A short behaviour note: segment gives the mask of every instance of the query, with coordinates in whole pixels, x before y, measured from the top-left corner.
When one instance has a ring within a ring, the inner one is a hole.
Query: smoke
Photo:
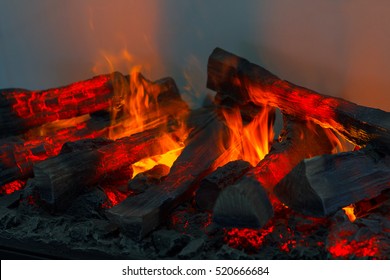
[[[312,0],[262,0],[230,1],[204,0],[200,1],[180,0],[143,0],[121,0],[109,1],[101,0],[37,1],[20,0],[16,1],[0,1],[0,88],[11,87],[21,87],[35,89],[54,87],[89,78],[93,75],[94,65],[103,59],[102,54],[115,54],[125,49],[132,55],[134,65],[142,65],[146,76],[153,80],[166,76],[172,76],[193,106],[199,105],[208,92],[205,86],[207,59],[212,50],[218,46],[242,56],[265,67],[282,78],[325,94],[342,97],[357,103],[390,111],[390,99],[387,92],[390,87],[390,19],[386,12],[390,10],[390,1],[378,0],[374,5],[369,1],[362,0],[346,1]],[[128,65],[118,65],[118,71],[128,72]]]

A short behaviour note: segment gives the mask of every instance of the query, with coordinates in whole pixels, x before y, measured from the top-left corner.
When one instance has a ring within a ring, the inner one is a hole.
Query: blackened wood
[[[203,122],[208,124],[202,129],[196,129],[195,127],[189,137],[188,143],[181,154],[173,165],[169,174],[159,186],[149,188],[148,190],[136,196],[129,197],[121,203],[108,210],[106,213],[107,217],[119,225],[125,233],[135,239],[140,239],[149,233],[162,223],[166,222],[168,213],[174,208],[183,202],[191,198],[198,185],[200,179],[212,171],[210,169],[214,162],[220,155],[224,149],[218,145],[220,139],[227,135],[228,129],[214,114],[212,118]]]
[[[203,210],[212,210],[215,202],[219,194],[222,190],[228,186],[232,185],[250,169],[251,167],[250,163],[242,160],[238,160],[236,161],[232,161],[221,167],[219,167],[213,172],[207,176],[201,181],[198,189],[196,193],[195,200],[198,207]]]
[[[275,188],[275,193],[279,199],[289,207],[299,212],[310,215],[317,216],[325,216],[331,214],[345,206],[355,203],[364,199],[372,198],[377,196],[383,191],[390,188],[390,156],[369,147],[357,151],[347,152],[331,155],[323,155],[301,161],[285,178],[283,178]]]
[[[328,136],[331,131],[313,123],[299,120],[288,117],[284,117],[284,128],[280,136],[279,142],[273,144],[269,154],[253,168],[248,172],[232,186],[228,186],[218,197],[213,212],[213,220],[222,226],[229,227],[234,227],[238,226],[256,228],[261,227],[266,224],[273,214],[272,206],[269,201],[269,196],[273,191],[274,186],[298,164],[303,159],[327,153],[331,153],[336,144]],[[233,213],[229,219],[225,212]],[[263,201],[263,203],[256,203],[259,201]],[[246,202],[246,206],[241,204]],[[266,213],[261,215],[258,213]]]
[[[160,129],[155,129],[119,139],[96,150],[76,151],[62,154],[39,163],[35,164],[33,170],[35,175],[33,182],[39,191],[42,200],[47,204],[55,209],[61,209],[67,207],[68,203],[85,187],[97,184],[99,180],[138,161],[143,158],[155,155],[161,153],[161,149],[156,149],[169,138],[173,137],[173,133],[169,134],[162,133]]]
[[[319,94],[313,91],[280,79],[275,75],[265,69],[229,52],[216,48],[210,56],[208,62],[208,76],[207,87],[228,96],[240,104],[251,102],[258,104],[266,104],[280,108],[282,112],[306,120],[311,120],[323,126],[332,128],[356,145],[362,146],[375,139],[388,146],[390,145],[390,113],[377,109],[366,107],[338,98]]]

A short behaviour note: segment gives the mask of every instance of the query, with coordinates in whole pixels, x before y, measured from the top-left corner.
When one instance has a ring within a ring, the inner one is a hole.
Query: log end
[[[140,240],[159,226],[161,222],[161,217],[163,210],[163,206],[167,199],[163,192],[157,192],[153,189],[149,189],[145,192],[134,196],[130,196],[119,204],[109,209],[105,213],[107,218],[119,226],[124,234],[137,241]]]
[[[323,202],[316,192],[312,188],[311,183],[308,179],[307,174],[306,162],[311,160],[310,159],[306,159],[301,161],[298,165],[294,167],[292,171],[287,175],[276,185],[274,189],[274,193],[278,198],[282,202],[290,208],[294,210],[303,214],[322,217],[327,215],[327,214],[324,208]]]
[[[215,204],[213,216],[213,221],[224,227],[236,227],[259,228],[263,227],[271,218],[273,215],[273,208],[266,192],[259,182],[252,178],[245,178],[237,183],[226,188],[219,196]]]

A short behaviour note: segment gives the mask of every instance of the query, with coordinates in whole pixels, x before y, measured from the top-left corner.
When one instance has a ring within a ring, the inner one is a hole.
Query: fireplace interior
[[[171,65],[157,56],[149,56],[155,51],[157,34],[133,50],[136,56],[124,49],[118,57],[102,51],[103,62],[94,66],[94,75],[57,84],[53,82],[44,89],[32,90],[35,81],[10,86],[1,80],[0,87],[0,254],[3,259],[341,259],[388,259],[390,255],[390,116],[387,97],[373,94],[371,100],[368,86],[358,88],[346,83],[344,98],[319,93],[318,84],[300,80],[290,82],[266,69],[268,59],[253,59],[250,46],[236,54],[218,47],[207,52],[205,66],[192,56],[188,62],[193,70],[183,72],[178,80],[163,75],[162,65]],[[88,32],[99,30],[108,10],[122,15],[119,7],[129,5],[119,0],[116,7],[101,3],[101,9],[85,0],[80,6],[89,10]],[[148,15],[152,18],[143,28],[149,35],[154,33],[154,26],[163,22],[155,1],[145,1],[149,4],[134,4],[133,8],[141,13],[134,21]],[[179,5],[187,14],[196,11],[206,19],[216,10],[215,3],[210,3],[210,9],[185,1]],[[264,0],[260,8],[275,10],[282,23],[295,22],[294,13],[282,16],[285,7]],[[286,58],[286,73],[305,72],[306,62],[311,60],[311,52],[306,52],[307,60],[297,64]],[[258,47],[265,50],[279,40],[277,33],[272,36],[263,31],[265,46]],[[175,65],[183,53],[177,48],[177,56],[170,54],[173,72],[179,68]],[[135,22],[130,28],[135,40],[144,40]],[[362,71],[356,76],[363,85],[376,80],[369,73],[360,80]],[[125,61],[132,65],[128,72],[118,70],[117,61]],[[194,33],[195,39],[205,38],[213,42],[212,33]],[[279,20],[267,18],[266,12],[263,25],[278,26]],[[334,4],[322,4],[327,14],[335,10]],[[165,20],[171,28],[180,15]],[[248,1],[242,7],[249,11],[256,1]],[[145,60],[152,64],[146,67],[133,66]],[[279,51],[276,47],[271,51],[265,51],[268,58]],[[359,48],[354,46],[349,49],[352,59]],[[167,29],[167,40],[175,40],[172,32]],[[5,58],[8,48],[6,43],[0,50]],[[46,3],[57,13],[61,7]],[[311,14],[305,9],[299,11],[300,16]],[[353,23],[355,12],[345,18]],[[325,83],[334,74],[328,74],[321,83]],[[335,39],[343,36],[324,33]],[[166,51],[168,45],[160,44],[161,50]],[[302,45],[292,45],[292,49],[299,50]],[[12,76],[13,69],[9,68],[6,76]],[[357,96],[349,95],[350,90],[356,90]],[[118,31],[124,26],[115,21]],[[373,90],[387,86],[379,83]],[[11,9],[13,4],[7,4],[4,10]],[[175,27],[178,33],[185,32],[179,27]],[[205,52],[200,47],[197,57]],[[0,38],[8,33],[0,30]],[[206,73],[205,77],[195,77],[200,73]],[[240,34],[234,27],[231,34]],[[182,78],[186,80],[186,86],[182,87]],[[301,27],[301,17],[296,24]],[[352,39],[355,33],[348,31]]]

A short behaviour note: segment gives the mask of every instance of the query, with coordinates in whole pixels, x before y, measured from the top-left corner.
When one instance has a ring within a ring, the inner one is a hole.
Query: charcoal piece
[[[250,163],[242,160],[239,160],[230,162],[223,166],[218,168],[212,173],[205,177],[200,183],[199,188],[196,193],[195,200],[198,207],[203,210],[212,210],[215,202],[219,194],[222,190],[228,186],[233,184],[251,168]]]
[[[229,97],[239,104],[244,104],[252,102],[256,105],[267,105],[278,107],[284,114],[288,114],[304,120],[311,120],[324,127],[330,127],[358,146],[362,146],[373,140],[381,142],[383,146],[390,146],[390,113],[377,109],[357,105],[351,102],[338,98],[319,94],[313,91],[280,79],[269,71],[242,58],[217,47],[210,56],[208,62],[208,71],[207,87]]]
[[[170,230],[158,230],[152,234],[152,240],[155,247],[160,257],[172,257],[179,253],[190,241],[190,236],[183,234]]]
[[[75,198],[71,203],[68,209],[66,209],[66,214],[80,219],[84,218],[85,219],[95,219],[100,217],[100,209],[103,203],[107,201],[107,197],[103,190],[99,188],[93,188],[93,189]]]
[[[279,199],[289,207],[299,212],[310,215],[317,216],[324,216],[329,215],[344,207],[362,200],[372,198],[377,196],[383,191],[390,188],[390,156],[377,151],[369,146],[358,151],[347,152],[331,155],[324,155],[315,157],[301,161],[286,177],[281,180],[275,188],[275,193]]]

